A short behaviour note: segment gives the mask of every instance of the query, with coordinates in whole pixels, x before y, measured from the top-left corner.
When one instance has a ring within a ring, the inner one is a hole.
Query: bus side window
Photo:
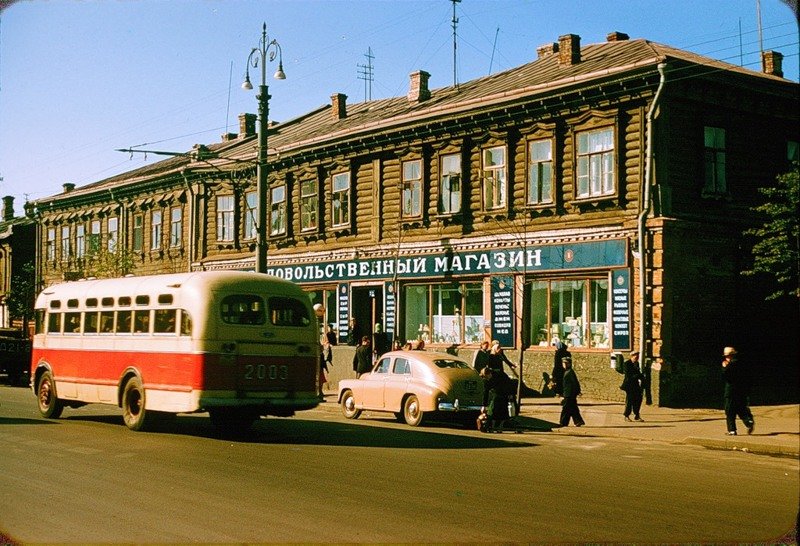
[[[81,314],[77,312],[69,312],[65,314],[64,333],[80,333],[81,319]]]
[[[61,313],[48,312],[47,333],[60,333],[61,325]]]
[[[150,314],[149,310],[138,310],[134,312],[134,333],[149,333]]]
[[[181,312],[180,335],[185,336],[190,336],[192,332],[192,322],[190,314],[185,310],[182,309]]]
[[[174,334],[176,331],[176,309],[155,309],[154,332],[159,333],[170,333]]]
[[[98,333],[98,312],[86,312],[84,320],[84,333]]]
[[[100,333],[112,333],[114,329],[114,311],[102,311],[100,314]]]
[[[116,333],[131,333],[131,311],[117,311]]]

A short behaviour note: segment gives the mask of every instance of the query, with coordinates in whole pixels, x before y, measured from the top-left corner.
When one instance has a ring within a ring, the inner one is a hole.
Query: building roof
[[[452,117],[470,111],[497,108],[510,104],[550,97],[573,90],[639,77],[654,72],[660,63],[668,62],[667,78],[710,77],[717,73],[734,74],[746,80],[768,82],[796,93],[797,83],[776,76],[758,72],[644,39],[621,39],[580,47],[580,61],[573,64],[561,64],[558,52],[541,55],[538,59],[521,66],[453,86],[430,90],[430,97],[422,101],[410,100],[406,96],[347,104],[345,118],[334,116],[331,104],[324,105],[295,119],[271,126],[269,130],[269,155],[275,157],[295,153],[372,133],[427,123],[439,118]],[[60,194],[37,200],[36,205],[55,202],[67,196],[74,197],[128,186],[178,173],[187,168],[233,170],[254,167],[257,154],[257,136],[207,145],[207,160],[199,160],[196,153],[177,156]]]

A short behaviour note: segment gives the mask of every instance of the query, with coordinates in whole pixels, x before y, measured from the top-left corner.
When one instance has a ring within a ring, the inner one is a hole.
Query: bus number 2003
[[[246,364],[244,372],[244,380],[284,380],[288,379],[288,366],[286,365]]]

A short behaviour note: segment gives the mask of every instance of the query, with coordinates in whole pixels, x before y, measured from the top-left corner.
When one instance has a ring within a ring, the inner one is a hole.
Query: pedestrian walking
[[[481,409],[481,415],[484,416],[487,424],[486,429],[487,432],[502,432],[506,421],[510,419],[509,408],[509,398],[513,391],[513,381],[501,370],[495,370],[489,367],[485,367],[480,371],[480,375],[484,380],[483,406]]]
[[[327,335],[322,335],[320,342],[321,346],[320,359],[320,364],[318,388],[318,396],[321,402],[325,400],[323,387],[326,382],[327,384],[327,377],[329,370],[328,365],[332,366],[332,348]]]
[[[754,427],[754,419],[749,406],[749,395],[752,384],[751,372],[747,364],[739,360],[738,353],[734,347],[725,347],[723,351],[722,371],[725,382],[724,403],[728,435],[737,435],[736,420],[737,416],[744,422],[748,434],[752,434]]]
[[[490,358],[490,344],[488,340],[485,340],[480,344],[480,348],[476,352],[473,359],[473,368],[479,372],[488,365]]]
[[[356,377],[358,378],[362,375],[371,371],[372,367],[372,356],[371,344],[369,336],[363,336],[360,345],[356,348],[353,360],[353,369],[356,373]]]
[[[581,387],[577,376],[572,366],[572,358],[568,356],[562,359],[562,366],[564,370],[563,385],[562,411],[560,417],[560,425],[566,427],[569,423],[571,418],[576,427],[584,426],[585,422],[581,416],[577,401],[577,397],[581,394]]]
[[[553,345],[555,346],[554,361],[553,367],[551,375],[552,387],[553,392],[558,396],[562,396],[563,392],[563,383],[564,369],[562,363],[562,359],[571,355],[565,343],[559,340],[554,340]]]
[[[625,361],[623,366],[624,372],[624,378],[620,387],[626,394],[624,414],[624,420],[630,422],[630,415],[633,413],[635,421],[643,421],[640,415],[640,411],[643,399],[644,376],[640,368],[638,352],[632,352],[629,359]]]

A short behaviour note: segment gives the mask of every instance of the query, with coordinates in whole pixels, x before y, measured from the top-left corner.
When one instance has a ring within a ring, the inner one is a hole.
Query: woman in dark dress
[[[480,375],[484,380],[483,408],[482,411],[486,415],[488,422],[487,431],[492,432],[502,432],[505,421],[510,418],[508,410],[509,395],[512,394],[511,388],[513,384],[512,380],[502,371],[494,370],[488,367],[481,369]]]

